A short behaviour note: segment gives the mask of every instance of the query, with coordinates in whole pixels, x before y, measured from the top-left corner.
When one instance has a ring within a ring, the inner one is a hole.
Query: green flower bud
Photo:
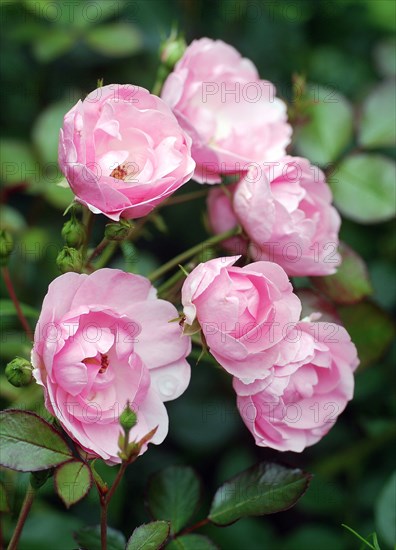
[[[105,232],[104,234],[106,239],[110,241],[122,241],[128,237],[133,226],[131,222],[126,220],[122,219],[118,222],[110,223],[105,226]]]
[[[170,36],[161,44],[160,49],[160,56],[162,63],[166,66],[169,71],[172,71],[175,65],[183,55],[186,49],[187,45],[183,37],[177,35],[176,31],[172,31]]]
[[[14,245],[12,235],[6,230],[0,228],[0,267],[5,267],[7,264]]]
[[[82,256],[80,252],[74,248],[67,247],[65,246],[60,252],[57,257],[56,262],[58,267],[62,274],[69,272],[75,272],[80,273],[82,268],[83,263]]]
[[[72,211],[71,219],[64,224],[61,234],[65,242],[68,247],[80,248],[84,242],[86,235],[86,231],[84,226],[82,222],[76,218],[75,214]]]
[[[127,433],[136,425],[137,421],[137,416],[135,412],[130,408],[129,402],[128,402],[126,407],[119,417],[119,422],[124,431]]]
[[[5,372],[6,377],[10,384],[16,387],[20,387],[29,385],[33,379],[32,372],[33,367],[29,361],[25,359],[20,357],[16,357],[10,362],[6,365]]]

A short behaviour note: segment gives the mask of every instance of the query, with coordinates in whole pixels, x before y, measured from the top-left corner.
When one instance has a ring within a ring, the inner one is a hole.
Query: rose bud
[[[121,219],[119,222],[110,223],[105,226],[105,232],[104,234],[106,239],[110,241],[121,241],[127,238],[129,235],[133,226],[128,220]]]
[[[65,242],[68,247],[79,248],[82,246],[86,237],[86,231],[83,223],[75,216],[74,212],[72,212],[71,219],[66,222],[63,227],[61,233],[63,238]]]
[[[59,269],[61,273],[74,272],[80,273],[83,263],[82,257],[80,252],[74,248],[68,247],[65,246],[60,252],[57,257],[56,262]]]
[[[33,367],[29,361],[25,359],[20,357],[16,357],[6,365],[5,372],[6,377],[9,383],[16,387],[20,387],[29,385],[33,379],[32,372]]]
[[[171,71],[175,65],[183,55],[186,49],[187,45],[184,38],[181,36],[177,36],[177,32],[172,31],[171,35],[161,44],[160,49],[160,57],[163,64]]]

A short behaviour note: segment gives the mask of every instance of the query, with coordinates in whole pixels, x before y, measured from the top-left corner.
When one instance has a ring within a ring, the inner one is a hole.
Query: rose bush
[[[257,445],[283,451],[301,452],[305,447],[315,444],[328,432],[353,396],[354,382],[353,372],[359,364],[356,348],[346,330],[337,324],[306,320],[299,323],[288,335],[288,341],[294,341],[294,345],[288,348],[289,356],[277,361],[268,377],[264,380],[257,380],[248,384],[234,377],[234,388],[237,394],[237,405],[242,418],[254,437]]]
[[[79,202],[96,214],[102,213],[113,220],[136,218],[147,215],[157,205],[191,178],[195,165],[191,157],[191,139],[181,128],[167,105],[159,98],[139,86],[113,84],[94,90],[83,101],[79,101],[65,116],[63,127],[60,131],[59,150],[59,164]]]
[[[337,251],[339,240],[340,216],[331,204],[332,194],[322,171],[303,158],[288,156],[277,162],[270,163],[263,169],[257,167],[253,169],[234,187],[227,187],[230,191],[229,196],[221,189],[212,189],[208,201],[208,212],[211,226],[216,234],[240,223],[251,242],[249,250],[252,258],[256,260],[271,260],[281,265],[290,276],[325,275],[334,273],[340,262],[340,257]],[[228,242],[228,248],[236,245]]]
[[[280,266],[270,262],[256,262],[241,268],[233,265],[239,257],[224,257],[211,260],[196,267],[188,276],[183,286],[181,294],[186,322],[191,326],[195,319],[199,322],[211,353],[228,372],[246,380],[266,377],[274,363],[284,354],[289,346],[288,331],[300,320],[301,304],[293,289],[285,272]]]
[[[130,440],[141,438],[158,425],[157,431],[151,441],[158,445],[166,437],[168,429],[168,416],[163,402],[174,399],[184,392],[190,380],[190,368],[185,358],[190,353],[190,339],[181,335],[181,330],[177,323],[168,322],[177,315],[175,307],[167,301],[157,299],[155,290],[146,278],[113,269],[101,269],[90,275],[71,273],[60,276],[50,284],[35,332],[32,360],[36,381],[44,386],[46,407],[59,421],[70,437],[89,453],[101,457],[109,463],[120,463],[118,441],[120,431],[119,416],[129,401],[137,413],[137,423],[131,432]]]
[[[174,112],[183,128],[187,131],[193,140],[192,155],[197,164],[194,179],[202,183],[217,183],[221,181],[221,175],[245,172],[249,163],[277,160],[285,154],[285,150],[290,141],[292,131],[288,123],[285,103],[276,97],[276,90],[272,83],[260,79],[257,69],[251,61],[241,56],[237,50],[220,40],[202,38],[191,43],[165,82],[161,96]]]

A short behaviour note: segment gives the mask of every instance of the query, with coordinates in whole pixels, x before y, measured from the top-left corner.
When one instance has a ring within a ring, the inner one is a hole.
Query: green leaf
[[[8,513],[10,510],[6,490],[3,483],[0,483],[0,513]]]
[[[391,160],[381,155],[367,154],[361,154],[347,157],[340,165],[330,183],[334,196],[334,202],[342,214],[347,218],[360,223],[374,223],[381,222],[391,219],[396,214],[396,191],[394,183],[396,178],[396,164]]]
[[[0,311],[3,316],[10,315],[16,315],[15,306],[11,300],[4,299],[0,299]],[[21,308],[23,313],[26,317],[38,318],[39,312],[34,308],[26,304],[20,303]]]
[[[311,280],[314,286],[333,301],[337,303],[346,304],[356,303],[372,293],[372,287],[369,278],[366,265],[360,256],[344,243],[340,242],[339,251],[342,258],[342,262],[334,275],[319,277],[312,277]]]
[[[312,475],[297,468],[289,468],[278,464],[263,462],[239,474],[221,486],[217,491],[213,500],[208,518],[217,525],[227,525],[247,516],[258,516],[282,511],[292,507],[304,493],[308,486]]]
[[[42,33],[33,43],[33,54],[39,62],[46,63],[51,62],[69,51],[73,46],[76,39],[70,31],[70,29],[55,28],[51,28]]]
[[[395,82],[392,80],[387,82],[382,83],[374,89],[364,102],[362,109],[358,139],[359,143],[363,146],[368,147],[372,147],[393,146],[396,140],[396,127],[395,123],[396,115],[396,106],[395,102],[396,88]]]
[[[53,103],[43,110],[35,121],[32,132],[33,143],[38,151],[41,160],[44,165],[54,163],[54,168],[58,167],[58,153],[59,131],[63,124],[64,117],[73,105],[73,99],[67,99]],[[48,184],[54,185],[56,170],[54,170],[54,175],[52,172],[47,176]],[[61,176],[60,170],[58,170],[58,176]]]
[[[375,514],[375,520],[378,533],[386,543],[388,545],[393,548],[396,543],[396,472],[394,472],[388,480],[382,490],[376,503]]]
[[[38,179],[40,170],[31,148],[28,144],[18,140],[12,139],[2,139],[0,142],[1,172],[0,179],[8,186],[14,185],[27,182],[27,183],[34,182]]]
[[[150,480],[148,487],[148,505],[152,516],[156,519],[166,520],[171,522],[171,533],[178,533],[182,527],[184,527],[194,512],[198,504],[200,495],[200,483],[198,478],[192,468],[185,466],[171,466],[153,475]]]
[[[168,537],[170,528],[169,523],[164,521],[154,521],[140,526],[135,529],[127,543],[126,550],[156,550],[162,547],[162,546]]]
[[[101,550],[101,544],[100,525],[92,527],[85,527],[79,530],[74,534],[74,538],[82,549],[87,550]],[[120,532],[109,527],[107,529],[107,550],[125,550],[126,541],[124,535]]]
[[[89,30],[85,38],[87,43],[91,48],[100,53],[107,56],[116,57],[128,56],[136,53],[141,50],[143,43],[142,37],[140,31],[132,25],[127,23],[116,23],[112,24],[108,24],[96,27]]]
[[[191,534],[189,535],[185,535],[177,538],[172,541],[166,546],[166,550],[216,550],[218,547],[207,537],[202,535],[196,534]]]
[[[334,90],[316,85],[312,85],[307,97],[311,102],[303,114],[307,116],[307,123],[296,129],[294,138],[297,153],[310,159],[313,164],[325,165],[337,159],[350,142],[352,138],[353,126],[353,113],[350,105],[343,95]]]
[[[72,461],[62,465],[55,470],[54,480],[56,492],[66,506],[68,508],[82,499],[88,494],[92,484],[92,477],[89,467],[81,461]]]
[[[0,412],[0,437],[2,441],[1,448],[0,464],[5,467],[24,472],[45,470],[67,462],[72,458],[72,453],[63,437],[48,423],[34,413],[15,409],[11,409]]]
[[[352,340],[357,348],[358,354],[360,361],[360,367],[364,367],[375,362],[382,357],[392,342],[395,334],[395,327],[391,318],[380,308],[372,302],[366,301],[350,306],[340,306],[338,310],[342,323],[350,335]]]

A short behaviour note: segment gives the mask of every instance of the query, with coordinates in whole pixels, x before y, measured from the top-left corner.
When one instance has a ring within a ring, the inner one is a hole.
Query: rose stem
[[[202,190],[186,193],[171,197],[162,204],[159,208],[169,206],[186,202],[203,197],[207,196],[208,192],[207,188],[206,190]]]
[[[18,299],[15,292],[13,284],[11,279],[9,270],[7,266],[1,268],[1,271],[7,290],[16,310],[18,318],[26,333],[29,339],[29,340],[33,340],[34,336],[29,324],[26,318],[23,313]]]
[[[86,265],[89,265],[95,257],[99,255],[106,247],[109,242],[106,238],[103,238],[103,239],[96,247],[89,256],[86,261]]]
[[[17,524],[12,537],[8,546],[8,550],[16,550],[18,543],[20,537],[26,520],[34,499],[35,494],[35,490],[29,484],[21,510],[18,519]]]
[[[95,218],[93,213],[85,207],[83,210],[83,224],[85,225],[86,231],[86,237],[84,243],[82,247],[82,254],[83,258],[85,258],[87,251],[92,232],[94,222]]]
[[[185,535],[208,524],[210,520],[207,518],[206,518],[202,520],[193,525],[192,526],[185,529],[178,534],[178,537]]]
[[[180,254],[166,263],[162,266],[153,272],[148,276],[149,280],[153,282],[161,277],[170,270],[178,265],[183,263],[191,257],[201,252],[205,246],[212,246],[217,244],[234,236],[239,234],[241,231],[239,227],[235,227],[235,228],[214,236],[198,244],[186,251]]]
[[[125,473],[128,463],[127,462],[123,462],[112,485],[110,489],[107,493],[103,492],[103,491],[97,483],[96,484],[98,490],[101,510],[100,521],[101,519],[101,550],[107,550],[107,512],[110,501],[114,494],[122,478]]]
[[[101,515],[100,513],[101,529],[101,550],[106,550],[107,548],[107,513],[108,501],[107,503],[106,498],[104,495],[100,495]]]

